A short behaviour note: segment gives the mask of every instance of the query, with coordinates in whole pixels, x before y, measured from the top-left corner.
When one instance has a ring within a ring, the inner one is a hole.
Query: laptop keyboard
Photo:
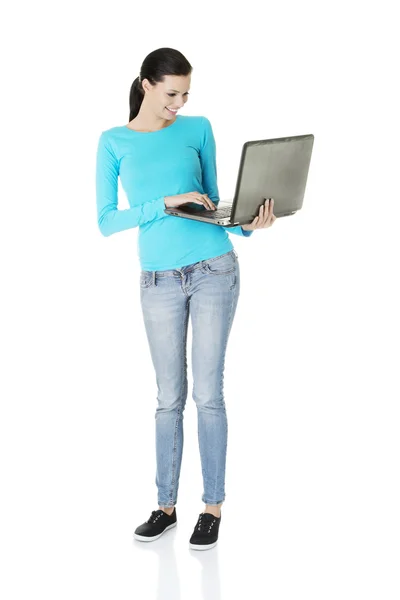
[[[215,210],[209,210],[201,211],[201,214],[205,214],[207,216],[212,216],[218,218],[225,218],[230,216],[232,210],[231,206],[227,206],[229,207],[224,207],[218,208]]]

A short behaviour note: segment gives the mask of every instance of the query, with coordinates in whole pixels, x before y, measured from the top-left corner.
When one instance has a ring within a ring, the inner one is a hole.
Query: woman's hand
[[[181,206],[181,205],[189,203],[193,203],[203,205],[207,209],[212,210],[216,210],[216,207],[207,194],[202,194],[196,191],[188,193],[170,196],[166,196],[164,199],[165,206],[168,208]]]
[[[268,199],[265,201],[265,205],[261,205],[258,217],[257,215],[252,222],[248,224],[242,225],[242,229],[247,231],[270,227],[275,221],[277,217],[273,213],[274,200],[272,197],[268,203]]]

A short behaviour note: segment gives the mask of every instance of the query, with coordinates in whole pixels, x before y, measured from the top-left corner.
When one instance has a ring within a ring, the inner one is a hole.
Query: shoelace
[[[153,510],[150,517],[147,522],[148,523],[152,522],[154,524],[164,513],[163,511],[159,509],[160,510]]]
[[[203,533],[209,533],[211,532],[215,522],[216,522],[216,518],[210,515],[201,514],[200,513],[198,522],[196,526],[197,531],[199,531]]]

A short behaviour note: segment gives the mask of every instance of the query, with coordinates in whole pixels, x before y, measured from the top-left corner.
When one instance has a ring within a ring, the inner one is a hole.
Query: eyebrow
[[[167,91],[173,91],[179,93],[179,90],[175,90],[171,89]],[[185,93],[187,93],[186,91]]]

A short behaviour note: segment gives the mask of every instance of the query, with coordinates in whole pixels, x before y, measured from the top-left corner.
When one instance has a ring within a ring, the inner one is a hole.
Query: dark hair
[[[143,100],[144,94],[142,84],[143,79],[148,79],[152,85],[164,82],[165,75],[182,76],[188,76],[192,71],[192,67],[188,61],[182,53],[175,49],[166,47],[168,48],[160,48],[147,55],[142,64],[140,71],[140,81],[138,76],[133,82],[130,89],[129,102],[130,108],[129,121],[136,117],[139,112]]]

